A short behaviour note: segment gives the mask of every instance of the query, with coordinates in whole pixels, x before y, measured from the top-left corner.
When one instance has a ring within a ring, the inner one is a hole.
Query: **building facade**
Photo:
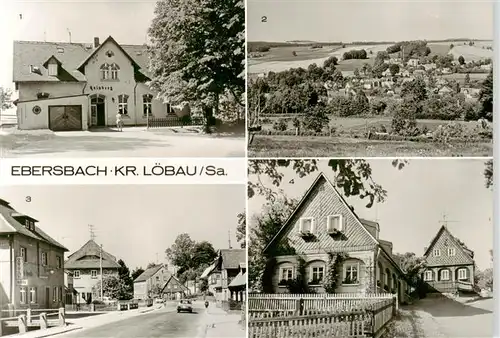
[[[50,129],[54,131],[83,130],[95,127],[115,126],[117,113],[121,113],[124,125],[146,125],[150,117],[184,116],[190,114],[190,106],[186,104],[174,109],[171,105],[156,99],[156,93],[149,88],[148,56],[145,45],[120,45],[110,36],[101,44],[98,38],[94,38],[94,44],[21,41],[14,41],[13,81],[20,97],[16,100],[18,125],[19,129]]]
[[[17,309],[29,308],[40,309],[47,309],[58,308],[63,304],[65,297],[64,270],[64,253],[68,250],[42,230],[37,224],[37,220],[13,209],[7,201],[0,199],[0,305],[2,309],[13,307]]]
[[[72,275],[73,287],[77,304],[91,303],[93,299],[98,299],[100,295],[96,294],[96,287],[99,282],[107,276],[118,276],[120,266],[117,261],[116,257],[105,251],[92,238],[78,250],[69,256],[65,263],[65,270]],[[101,266],[102,268],[102,276],[101,273]]]
[[[429,286],[429,292],[453,293],[459,291],[474,291],[474,275],[475,269],[474,254],[465,244],[455,237],[454,237],[446,226],[442,226],[425,251],[424,255],[426,266],[421,276],[422,280]]]
[[[185,297],[190,294],[190,290],[178,280],[175,276],[171,275],[170,277],[164,285],[161,291],[162,298],[168,300],[179,300]]]
[[[172,275],[171,273],[165,265],[159,264],[148,268],[140,275],[134,280],[134,299],[142,300],[155,297],[159,297],[162,293],[161,291]]]
[[[229,287],[231,283],[240,273],[244,273],[246,265],[246,251],[243,249],[220,249],[213,263],[205,270],[200,278],[202,279],[206,279],[208,283],[208,291],[215,296],[216,301],[228,301],[232,296]]]
[[[300,276],[306,280],[308,289],[317,293],[325,293],[324,281],[333,263],[340,273],[335,283],[335,293],[396,293],[401,301],[405,300],[408,290],[404,274],[393,256],[392,243],[379,238],[379,223],[363,220],[357,216],[332,184],[324,175],[320,174],[314,182],[278,233],[264,250],[273,258],[268,261],[268,270],[272,272],[270,278],[274,293],[289,293],[289,284]]]

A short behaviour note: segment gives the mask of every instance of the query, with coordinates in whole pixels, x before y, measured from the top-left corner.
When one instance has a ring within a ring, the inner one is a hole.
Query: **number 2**
[[[261,18],[261,22],[266,23],[267,21],[267,16],[262,16]]]

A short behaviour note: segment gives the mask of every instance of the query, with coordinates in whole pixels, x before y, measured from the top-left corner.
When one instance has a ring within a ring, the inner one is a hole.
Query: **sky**
[[[236,238],[237,214],[245,210],[246,201],[246,187],[242,185],[111,185],[76,185],[74,186],[44,186],[0,187],[0,198],[10,202],[13,208],[38,220],[39,227],[70,250],[65,257],[77,250],[90,239],[89,225],[93,225],[97,243],[102,244],[104,250],[124,261],[131,270],[140,266],[144,268],[151,262],[165,263],[165,251],[180,233],[188,233],[194,241],[209,241],[217,249],[229,248],[229,236],[233,248],[239,248]],[[31,202],[26,202],[26,196],[31,196]]]
[[[395,41],[423,39],[432,40],[454,38],[493,39],[493,2],[477,0],[461,1],[452,0],[442,1],[404,0],[375,1],[371,0],[309,0],[305,1],[293,0],[248,0],[247,6],[248,14],[248,41],[275,41],[308,40],[324,42],[335,41]],[[267,22],[262,22],[263,15],[267,18]]]
[[[449,221],[447,226],[451,233],[464,242],[475,254],[476,263],[481,270],[491,267],[489,250],[493,248],[493,191],[485,187],[484,170],[484,159],[429,159],[412,159],[404,169],[398,170],[391,165],[391,159],[368,160],[371,166],[373,179],[387,191],[387,197],[384,203],[374,205],[371,209],[365,208],[367,201],[355,197],[347,198],[348,203],[353,206],[358,217],[370,220],[378,220],[380,227],[380,238],[393,242],[393,253],[413,252],[421,257],[441,226],[444,213]],[[299,179],[291,169],[281,170],[285,175],[281,187],[287,197],[301,199],[318,174],[314,173]],[[261,195],[249,199],[248,212],[250,217],[261,212],[265,200]],[[333,181],[333,171],[327,165],[327,161],[323,160],[319,165],[322,172]],[[272,187],[267,178],[263,175],[261,179],[267,187]],[[293,178],[294,184],[287,183]],[[248,180],[256,180],[251,175]]]
[[[154,16],[155,1],[145,0],[137,1],[115,0],[91,0],[83,1],[65,0],[37,1],[1,0],[0,21],[0,45],[3,49],[0,53],[0,86],[15,89],[12,82],[13,40],[65,42],[69,42],[69,32],[71,32],[71,42],[92,43],[94,37],[99,37],[102,41],[110,35],[114,37],[116,41],[122,44],[143,44],[146,40],[147,31]]]

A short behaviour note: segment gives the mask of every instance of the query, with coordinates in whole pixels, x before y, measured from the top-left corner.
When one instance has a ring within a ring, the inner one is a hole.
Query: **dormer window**
[[[48,75],[51,76],[57,76],[58,74],[58,64],[56,63],[49,63],[48,66]]]
[[[33,231],[34,231],[34,222],[28,219],[26,219],[25,222],[25,226],[28,230]]]
[[[338,233],[343,231],[343,219],[342,215],[331,215],[327,217],[327,232],[330,234]]]
[[[117,64],[113,63],[110,67],[111,73],[111,79],[114,80],[118,80],[118,76],[120,68]]]

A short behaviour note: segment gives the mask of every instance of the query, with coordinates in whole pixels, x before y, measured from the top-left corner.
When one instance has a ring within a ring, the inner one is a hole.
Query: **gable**
[[[297,253],[308,253],[327,252],[359,249],[364,250],[372,249],[377,243],[376,239],[369,233],[330,182],[321,174],[287,221],[272,245],[278,247],[290,247]],[[342,235],[333,237],[327,233],[327,218],[332,215],[342,215],[344,227]],[[308,240],[301,237],[299,230],[301,218],[312,218],[314,223],[314,236],[313,240]]]
[[[428,266],[446,266],[450,265],[473,264],[474,262],[471,256],[466,253],[463,248],[451,234],[446,228],[442,227],[433,241],[427,250],[425,254],[426,261]],[[455,248],[455,256],[449,256],[448,254],[448,248]],[[434,256],[433,252],[438,249],[440,250],[440,256]]]
[[[134,61],[125,53],[123,49],[112,40],[107,40],[94,52],[90,58],[85,61],[84,66],[79,68],[83,72],[89,83],[96,83],[102,81],[101,76],[100,69],[102,65],[106,64],[110,67],[113,63],[119,67],[119,77],[120,81],[134,80]],[[108,82],[111,80],[104,80]]]

